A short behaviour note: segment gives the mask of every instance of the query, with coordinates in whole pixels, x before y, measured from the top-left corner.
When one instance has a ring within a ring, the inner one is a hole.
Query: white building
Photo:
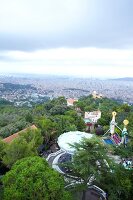
[[[92,95],[94,99],[98,98],[99,99],[103,97],[103,95],[102,94],[98,94],[95,90],[94,92],[93,90]]]
[[[84,118],[85,122],[96,123],[97,123],[98,119],[102,118],[101,117],[101,111],[97,110],[99,111],[87,112],[85,112],[85,114]]]

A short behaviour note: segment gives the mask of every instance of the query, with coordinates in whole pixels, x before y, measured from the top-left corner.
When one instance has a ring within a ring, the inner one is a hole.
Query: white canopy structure
[[[78,142],[82,141],[83,138],[87,138],[89,139],[93,137],[93,135],[92,134],[78,131],[70,131],[72,132],[68,132],[64,133],[58,137],[58,141],[57,142],[61,150],[62,149],[64,151],[65,151],[70,154],[74,154],[75,149],[74,148],[70,146],[71,145],[69,144],[74,145],[74,143],[80,143]]]

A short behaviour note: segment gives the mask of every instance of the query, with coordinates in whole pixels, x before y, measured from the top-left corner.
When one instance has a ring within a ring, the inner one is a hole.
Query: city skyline
[[[41,0],[37,1],[35,0],[31,1],[21,0],[19,2],[16,0],[11,1],[7,0],[0,2],[1,11],[0,16],[0,42],[0,73],[24,73],[62,75],[71,75],[85,77],[96,77],[100,78],[119,77],[132,77],[133,57],[133,28],[132,24],[133,16],[132,10],[133,2],[130,0],[125,1],[123,0],[113,1],[97,0],[71,0],[73,1],[68,0],[64,2],[60,0],[53,1]]]

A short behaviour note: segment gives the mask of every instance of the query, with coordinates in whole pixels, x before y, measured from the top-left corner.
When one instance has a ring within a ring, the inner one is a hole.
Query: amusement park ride
[[[106,144],[119,145],[123,144],[124,146],[125,148],[126,146],[128,141],[128,137],[127,126],[129,123],[129,121],[125,119],[123,122],[124,126],[123,130],[118,126],[115,120],[116,114],[118,114],[114,111],[113,113],[112,111],[112,119],[110,123],[110,126],[107,132],[104,134],[103,139],[104,143]],[[121,137],[119,134],[118,132],[117,134],[116,127],[120,130],[121,134]]]

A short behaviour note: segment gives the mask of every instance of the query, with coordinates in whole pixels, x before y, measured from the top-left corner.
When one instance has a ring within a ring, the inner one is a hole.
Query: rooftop
[[[31,126],[20,131],[8,137],[3,139],[4,142],[9,143],[13,141],[13,140],[19,136],[19,134],[25,132],[30,129],[36,129],[38,128],[34,125]]]
[[[76,143],[80,143],[78,142],[82,141],[83,138],[87,138],[89,139],[93,136],[92,134],[78,131],[72,131],[64,133],[58,137],[58,141],[57,142],[60,148],[68,153],[73,154],[75,150],[74,148],[70,146],[70,144],[73,145]]]
[[[73,103],[79,101],[76,99],[69,98],[68,100],[67,98],[67,104],[69,105],[73,105]]]

